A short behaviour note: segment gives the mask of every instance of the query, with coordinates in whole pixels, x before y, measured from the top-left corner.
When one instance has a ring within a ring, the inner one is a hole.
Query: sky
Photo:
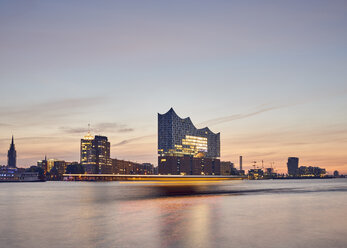
[[[157,113],[165,113],[172,107],[181,118],[190,117],[198,129],[207,126],[213,131],[221,133],[221,160],[234,162],[238,167],[238,156],[243,155],[245,169],[251,169],[254,160],[258,165],[263,161],[265,167],[272,165],[278,172],[285,173],[287,158],[293,156],[300,157],[300,166],[317,166],[325,168],[330,174],[335,170],[347,174],[347,1],[280,1],[243,1],[140,0],[134,1],[44,0],[0,0],[0,164],[7,165],[7,154],[13,133],[17,151],[17,166],[28,167],[45,157],[79,162],[80,140],[87,132],[89,122],[93,134],[106,135],[111,143],[111,157],[133,161],[157,163]]]

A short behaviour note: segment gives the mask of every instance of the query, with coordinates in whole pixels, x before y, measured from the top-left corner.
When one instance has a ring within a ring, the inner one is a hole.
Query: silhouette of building
[[[127,175],[131,174],[144,175],[150,175],[154,174],[154,167],[152,164],[148,163],[138,163],[130,161],[116,159],[112,159],[112,173],[115,174],[127,174]]]
[[[264,177],[264,171],[262,169],[258,168],[253,168],[255,169],[250,169],[248,172],[248,178],[252,180],[256,180],[261,179]]]
[[[288,170],[288,174],[291,176],[293,176],[297,175],[298,172],[299,158],[295,157],[289,157],[288,159],[287,166]]]
[[[16,152],[14,142],[14,138],[12,134],[12,141],[10,147],[10,149],[8,151],[8,167],[11,168],[16,168]]]
[[[112,173],[112,161],[110,157],[110,142],[108,142],[108,138],[105,136],[100,136],[96,135],[93,141],[93,148],[95,149],[96,159],[96,165],[98,173],[103,174],[107,174]]]
[[[220,156],[220,133],[215,134],[207,127],[201,129],[197,129],[192,122],[189,117],[184,119],[179,117],[172,108],[167,113],[163,114],[158,114],[158,174],[170,174],[177,175],[181,174],[186,175],[220,175],[220,160],[218,159]]]
[[[108,142],[108,138],[104,136],[97,136],[93,137],[89,132],[81,141],[81,145],[80,162],[84,168],[86,173],[91,174],[96,174],[100,173],[103,174],[107,174],[112,173],[112,162],[110,158],[110,142]]]
[[[45,155],[45,158],[43,160],[39,160],[37,163],[37,166],[43,169],[44,171],[44,175],[48,174],[47,173],[47,168],[48,164],[47,163],[47,159]]]
[[[220,175],[231,175],[234,168],[234,164],[232,162],[228,161],[221,161],[220,164]]]
[[[64,160],[52,159],[48,159],[50,160],[46,160],[47,166],[47,172],[50,173],[53,178],[57,179],[61,179],[63,175],[65,172],[66,168],[66,164]]]
[[[326,174],[326,170],[324,168],[308,166],[300,166],[297,171],[297,175],[301,177],[322,177]]]

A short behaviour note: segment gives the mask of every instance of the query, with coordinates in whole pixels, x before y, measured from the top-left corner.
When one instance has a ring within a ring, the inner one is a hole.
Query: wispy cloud
[[[123,133],[130,132],[134,131],[134,129],[127,126],[127,125],[119,123],[113,122],[109,122],[107,123],[99,123],[91,127],[91,131],[95,133]],[[83,128],[79,127],[62,127],[60,128],[63,132],[71,134],[80,134],[88,132],[88,128],[87,127]]]
[[[19,117],[23,118],[32,116],[45,115],[60,115],[68,113],[66,112],[71,112],[71,110],[84,109],[87,107],[98,105],[103,103],[108,100],[103,97],[96,97],[92,98],[69,98],[43,102],[35,104],[28,104],[24,106],[0,107],[0,115],[8,117]]]
[[[136,141],[151,137],[152,137],[156,136],[153,134],[151,135],[149,135],[137,137],[129,139],[126,139],[120,142],[113,145],[112,145],[113,147],[118,146],[126,145],[126,144]]]
[[[253,116],[266,112],[276,109],[282,108],[283,107],[287,107],[284,105],[282,106],[275,106],[262,108],[258,110],[253,111],[248,113],[238,114],[228,116],[212,119],[209,120],[202,123],[200,124],[202,125],[206,125],[208,126],[215,125],[219,124],[236,120],[241,119],[247,118]]]
[[[198,125],[203,125],[210,126],[219,124],[236,120],[243,119],[257,115],[274,110],[298,105],[305,104],[312,102],[319,101],[323,99],[327,99],[335,97],[343,96],[347,94],[347,89],[346,91],[345,89],[338,92],[334,92],[326,93],[324,97],[320,95],[316,95],[310,98],[306,98],[301,100],[298,100],[294,103],[289,103],[279,104],[276,106],[268,106],[265,104],[260,105],[256,110],[246,113],[230,115],[228,116],[211,119],[207,121],[201,123]]]

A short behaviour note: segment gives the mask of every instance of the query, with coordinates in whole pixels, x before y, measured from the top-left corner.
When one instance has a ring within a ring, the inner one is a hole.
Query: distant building
[[[144,174],[147,175],[145,174],[151,175],[155,174],[155,172],[154,165],[150,163],[142,163],[141,168],[140,174]]]
[[[80,161],[85,170],[86,173],[91,174],[107,174],[112,173],[112,161],[110,157],[110,142],[108,142],[108,138],[104,136],[100,136],[96,135],[94,138],[88,131],[88,134],[81,140]]]
[[[152,164],[148,163],[138,163],[130,161],[116,159],[112,159],[112,174],[125,174],[130,175],[128,174],[145,175],[151,175],[155,173],[154,171],[154,167]]]
[[[175,175],[179,174],[196,175],[207,175],[220,174],[220,160],[218,159],[220,156],[220,133],[215,134],[207,127],[201,129],[197,129],[192,122],[189,117],[184,119],[179,117],[172,108],[167,113],[163,114],[158,114],[158,174],[170,174]]]
[[[232,162],[228,161],[221,161],[220,164],[220,175],[232,175],[234,167],[234,164]]]
[[[48,160],[47,161],[47,172],[53,174],[53,172],[59,176],[60,178],[65,172],[66,168],[66,164],[64,160],[50,159]]]
[[[250,169],[248,172],[248,178],[251,179],[255,180],[262,179],[263,179],[264,175],[264,171],[262,169],[256,168],[258,169]]]
[[[300,166],[298,169],[297,176],[304,177],[321,177],[325,175],[326,174],[326,170],[324,168],[308,166]]]
[[[12,135],[12,141],[10,147],[10,149],[8,151],[8,167],[11,168],[16,168],[16,152],[14,142],[14,138]]]
[[[297,175],[298,172],[299,158],[295,157],[289,157],[288,159],[287,166],[288,170],[288,174],[291,176],[293,176]]]
[[[333,174],[335,178],[336,177],[339,177],[339,173],[336,169]]]
[[[39,160],[37,163],[37,166],[43,169],[44,171],[44,175],[48,174],[47,173],[48,164],[47,163],[47,159],[45,155],[45,158],[43,160]]]
[[[270,168],[265,168],[264,174],[264,178],[276,178],[277,176],[277,174],[272,167]]]

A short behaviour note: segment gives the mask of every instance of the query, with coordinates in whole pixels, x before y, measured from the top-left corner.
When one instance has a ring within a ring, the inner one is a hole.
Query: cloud
[[[88,132],[88,128],[78,128],[64,127],[60,127],[61,130],[66,133],[71,134],[77,134],[86,133]]]
[[[9,117],[20,118],[25,118],[35,116],[35,117],[45,115],[54,116],[65,115],[73,110],[80,109],[86,109],[86,107],[90,107],[104,103],[104,102],[108,100],[104,97],[95,97],[91,98],[68,98],[51,101],[48,101],[35,104],[28,104],[24,106],[4,107],[0,107],[0,115]]]
[[[153,134],[151,135],[149,135],[137,137],[129,139],[127,139],[113,145],[112,145],[113,147],[117,146],[121,146],[127,144],[131,142],[140,140],[150,137],[154,137],[155,135]]]
[[[209,126],[219,124],[236,120],[241,119],[247,118],[253,116],[266,112],[276,109],[283,108],[281,107],[286,107],[286,105],[281,105],[283,106],[275,106],[263,108],[252,112],[241,114],[237,114],[223,117],[212,119],[209,120],[202,123],[201,124]]]
[[[301,100],[298,100],[294,103],[286,103],[280,104],[276,106],[266,106],[266,104],[262,104],[259,109],[248,113],[239,114],[231,115],[223,117],[211,119],[207,121],[201,123],[198,125],[203,125],[210,126],[219,124],[236,120],[243,119],[257,115],[262,113],[267,112],[274,110],[293,106],[305,104],[312,102],[321,101],[319,100],[325,99],[325,100],[330,98],[343,96],[347,94],[347,90],[345,89],[344,89],[337,92],[326,92],[324,96],[320,95],[316,95],[309,98],[305,98]]]
[[[123,133],[130,132],[134,131],[134,129],[127,126],[127,125],[114,122],[109,122],[105,123],[99,123],[95,125],[94,125],[90,128],[92,132],[97,133]],[[71,134],[81,134],[89,132],[87,127],[83,128],[77,127],[62,127],[60,128],[63,132]]]

